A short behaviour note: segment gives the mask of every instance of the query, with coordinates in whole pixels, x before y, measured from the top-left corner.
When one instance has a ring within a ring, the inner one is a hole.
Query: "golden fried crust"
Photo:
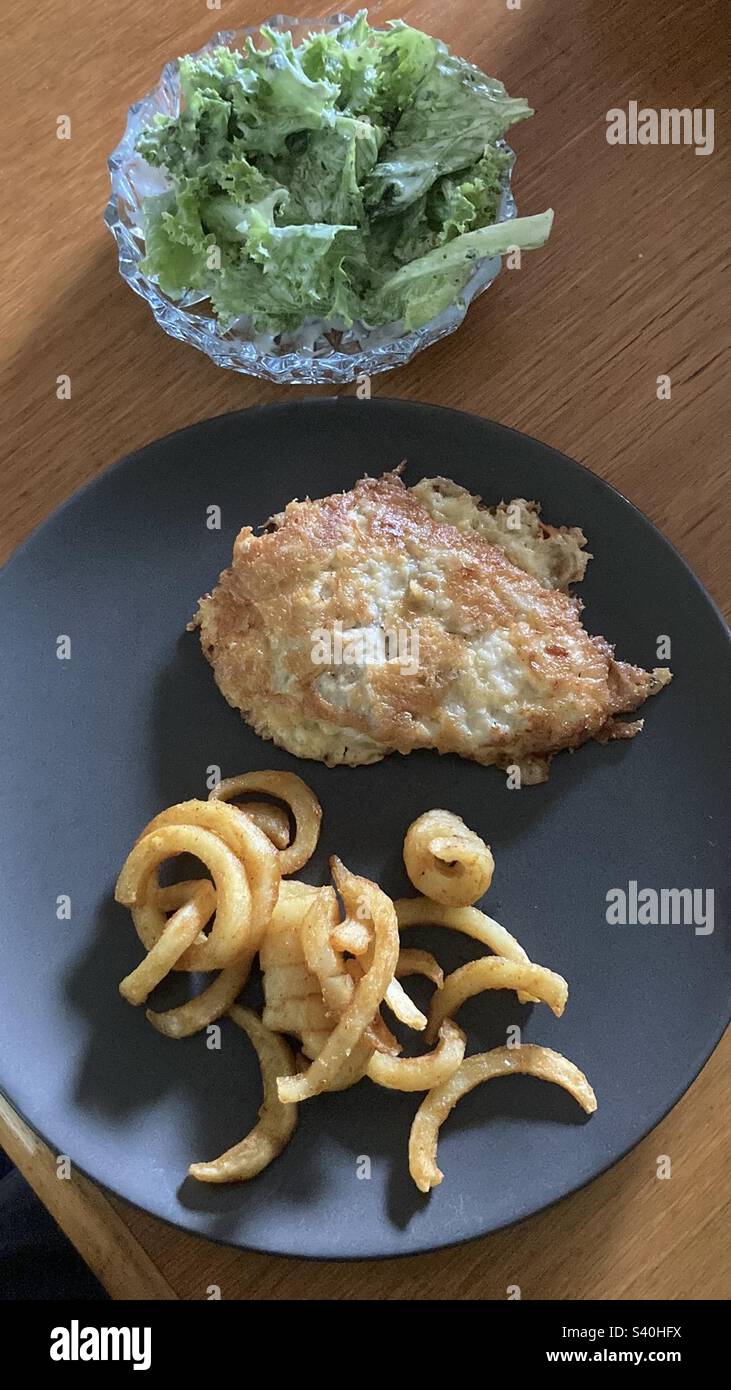
[[[589,637],[580,622],[580,602],[557,586],[582,575],[586,562],[580,530],[556,531],[537,522],[537,507],[519,500],[523,527],[518,540],[506,530],[500,511],[462,514],[459,527],[442,518],[444,490],[453,489],[472,504],[480,502],[444,480],[425,481],[409,491],[395,473],[362,481],[352,491],[313,501],[293,501],[262,536],[245,527],[236,538],[232,563],[212,595],[202,598],[197,616],[202,645],[223,695],[259,732],[299,756],[355,764],[424,746],[504,767],[520,765],[526,780],[543,780],[551,754],[589,739],[627,736],[629,726],[614,721],[617,715],[635,709],[671,677],[667,671],[651,673],[616,661],[605,639]],[[484,538],[505,533],[505,546]]]

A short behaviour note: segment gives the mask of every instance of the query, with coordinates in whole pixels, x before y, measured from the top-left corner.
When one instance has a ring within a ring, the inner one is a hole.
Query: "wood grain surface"
[[[726,206],[729,91],[724,73],[724,0],[564,0],[399,0],[370,6],[379,23],[397,15],[436,34],[530,100],[537,115],[510,136],[519,155],[514,184],[521,213],[554,206],[557,220],[549,246],[524,258],[521,271],[505,271],[458,332],[398,371],[373,379],[374,394],[423,400],[468,409],[524,430],[577,458],[621,489],[670,537],[726,612],[731,606],[728,482],[729,397],[721,272],[728,222]],[[214,29],[262,21],[269,11],[250,0],[127,0],[127,4],[6,0],[3,19],[6,43],[1,264],[4,306],[1,559],[79,485],[145,442],[209,415],[298,394],[217,369],[205,357],[165,336],[117,274],[115,248],[101,221],[108,190],[105,158],[120,137],[127,106],[154,83],[165,60],[202,44]],[[589,1188],[518,1227],[451,1251],[394,1261],[314,1264],[237,1252],[183,1235],[76,1178],[73,1199],[49,1175],[50,1156],[7,1108],[0,1116],[0,1140],[116,1297],[206,1299],[215,1285],[225,1299],[501,1299],[517,1283],[524,1298],[724,1298],[730,1293],[728,1038],[673,1113],[642,1145]],[[706,158],[683,146],[609,146],[605,113],[632,100],[653,108],[714,108],[716,150]],[[316,9],[311,0],[289,0],[289,13],[306,15]],[[672,1179],[656,1177],[657,1157],[672,1158]],[[657,399],[657,378],[670,375],[671,399]],[[71,399],[57,399],[57,377],[70,376]],[[71,139],[57,139],[57,120],[70,118]]]

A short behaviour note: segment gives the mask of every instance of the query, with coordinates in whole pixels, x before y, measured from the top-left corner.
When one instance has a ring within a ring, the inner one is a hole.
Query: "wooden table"
[[[650,107],[714,107],[717,133],[728,128],[728,87],[723,84],[722,0],[575,1],[569,7],[550,0],[441,0],[399,0],[370,7],[379,22],[398,14],[442,37],[533,103],[538,115],[513,133],[519,157],[515,185],[522,212],[557,209],[550,247],[525,257],[522,271],[505,273],[456,335],[372,386],[376,393],[466,408],[524,430],[580,459],[625,492],[674,541],[721,605],[731,603],[724,380],[720,264],[728,223],[722,212],[722,150],[704,158],[683,146],[609,146],[605,113],[634,99]],[[100,220],[107,193],[106,156],[119,138],[127,105],[154,83],[165,59],[201,45],[213,29],[263,20],[267,7],[230,0],[127,0],[127,4],[7,0],[3,28],[12,45],[5,75],[3,235],[4,356],[9,359],[0,525],[1,559],[54,507],[114,460],[157,436],[217,413],[283,397],[283,390],[223,371],[164,335],[117,275],[114,247]],[[589,1188],[523,1225],[450,1252],[381,1263],[313,1264],[231,1251],[180,1233],[77,1178],[71,1185],[51,1177],[50,1155],[7,1106],[0,1113],[0,1141],[115,1297],[205,1299],[214,1284],[225,1298],[505,1298],[508,1285],[518,1283],[524,1298],[720,1298],[729,1293],[728,1039],[672,1114],[635,1152]],[[655,1178],[659,1154],[672,1157],[672,1180]],[[657,378],[670,375],[671,399],[657,399]],[[71,399],[57,399],[57,377],[70,376]],[[307,15],[313,0],[288,0],[289,11]],[[60,115],[71,120],[71,139],[56,138]]]

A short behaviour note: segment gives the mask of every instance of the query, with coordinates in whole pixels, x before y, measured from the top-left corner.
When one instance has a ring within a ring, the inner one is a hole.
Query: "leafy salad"
[[[401,322],[406,331],[424,325],[458,298],[480,259],[543,245],[550,231],[553,212],[497,223],[512,155],[499,139],[511,125],[533,114],[523,98],[509,98],[502,84],[448,51],[445,44],[396,20],[385,31],[371,28],[364,10],[337,29],[314,34],[295,47],[291,34],[262,28],[265,46],[258,50],[249,39],[243,52],[224,48],[180,59],[181,110],[179,116],[158,115],[138,138],[137,149],[147,163],[164,171],[169,190],[143,200],[144,270],[174,300],[193,290],[207,296],[224,328],[243,317],[256,333],[282,334],[316,318],[335,328]]]

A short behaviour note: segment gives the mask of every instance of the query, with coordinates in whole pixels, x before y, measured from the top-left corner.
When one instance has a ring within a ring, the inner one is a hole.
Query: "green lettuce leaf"
[[[497,255],[504,255],[513,247],[533,249],[544,244],[550,232],[553,218],[552,209],[542,214],[498,224],[458,236],[441,247],[404,266],[382,283],[368,307],[366,321],[374,323],[402,321],[407,331],[422,326],[458,299],[479,261]]]
[[[167,193],[145,199],[143,206],[143,229],[145,237],[145,256],[141,266],[143,273],[156,277],[161,289],[172,298],[180,298],[187,290],[206,290],[214,279],[209,259],[211,248],[217,244],[215,236],[207,232],[201,220],[200,186],[193,180],[181,181],[175,194]]]
[[[375,96],[377,109],[393,125],[397,123],[401,114],[412,102],[421,83],[433,70],[438,60],[448,54],[448,50],[442,42],[399,21],[391,21],[388,32],[379,36],[379,64]]]
[[[366,194],[368,205],[374,215],[393,213],[408,206],[428,191],[440,176],[468,168],[482,157],[488,144],[501,136],[512,124],[531,115],[532,111],[523,98],[509,98],[501,82],[486,76],[461,59],[448,55],[440,58],[432,70],[419,85],[412,101],[403,113],[379,162],[367,181]]]
[[[430,221],[440,228],[440,244],[458,235],[495,223],[503,193],[503,180],[512,163],[511,152],[490,146],[485,151],[481,159],[468,171],[452,176],[443,176],[432,187],[427,195]]]
[[[282,149],[289,135],[302,130],[317,130],[333,118],[338,90],[337,85],[325,79],[313,81],[304,70],[289,33],[278,33],[263,26],[261,32],[271,45],[268,49],[256,49],[250,39],[246,51],[241,57],[241,72],[230,88],[230,99],[238,131],[250,152],[275,153]]]
[[[324,222],[361,224],[365,219],[362,186],[364,179],[376,163],[383,132],[367,120],[338,113],[332,126],[312,133],[307,138],[297,137],[291,142],[289,152],[280,159],[263,163],[271,175],[288,188],[290,197],[287,207],[287,220],[292,223]]]
[[[272,221],[279,209],[286,204],[289,195],[285,188],[274,186],[259,201],[250,203],[237,201],[234,197],[223,193],[206,198],[201,205],[201,220],[206,230],[212,233],[217,245],[237,253],[245,249],[251,218],[256,213]]]
[[[246,209],[236,229],[241,242],[241,255],[236,262],[228,262],[211,297],[220,316],[229,320],[241,314],[250,315],[257,331],[279,332],[283,328],[297,327],[307,317],[335,319],[352,325],[354,307],[351,284],[344,266],[351,237],[359,235],[354,227],[322,224],[276,226],[275,218],[279,195],[279,191]]]
[[[228,159],[228,129],[231,109],[229,104],[214,91],[198,92],[193,92],[178,118],[158,115],[147,129],[142,132],[137,143],[137,150],[150,165],[166,168],[172,178],[182,180],[204,176],[209,166]]]
[[[335,30],[319,33],[306,40],[301,47],[301,59],[304,70],[312,80],[323,80],[334,83],[338,90],[337,106],[350,114],[375,114],[378,109],[377,93],[380,65],[379,34],[368,26],[366,11],[360,11],[352,19]]]

